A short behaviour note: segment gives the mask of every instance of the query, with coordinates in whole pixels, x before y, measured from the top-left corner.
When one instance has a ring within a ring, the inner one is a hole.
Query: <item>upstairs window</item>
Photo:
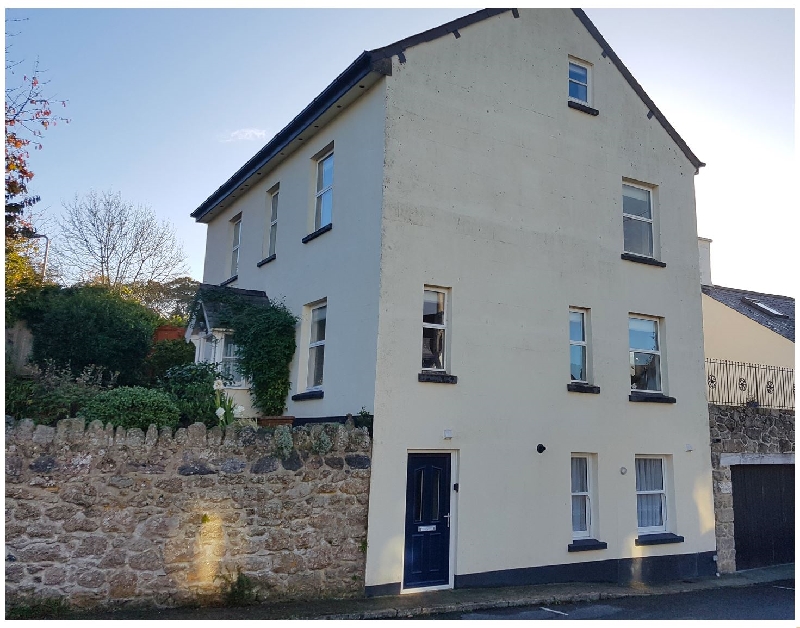
[[[315,231],[332,223],[332,205],[333,183],[334,155],[333,151],[317,161],[317,169],[316,197],[315,208]]]
[[[655,319],[644,318],[629,316],[629,325],[630,367],[631,389],[638,391],[661,392],[661,350],[659,340],[659,322]]]
[[[235,220],[233,227],[233,235],[230,276],[232,277],[238,275],[241,229],[241,217]]]
[[[273,256],[276,252],[276,244],[277,230],[278,212],[279,190],[277,190],[271,194],[270,200],[271,212],[270,218],[269,237],[268,256]]]
[[[588,383],[587,361],[586,310],[578,309],[570,309],[569,314],[570,361],[570,371],[571,381]]]
[[[586,105],[590,105],[590,66],[570,58],[569,64],[568,79],[568,94],[569,100],[581,103]]]
[[[422,344],[422,370],[446,371],[445,355],[446,321],[446,293],[440,290],[426,289],[424,293],[422,320],[423,333]]]
[[[311,310],[311,321],[309,349],[307,385],[307,389],[312,390],[320,390],[323,384],[324,352],[325,348],[326,328],[326,313],[327,309],[326,304],[315,307]]]
[[[623,184],[623,216],[624,252],[651,258],[654,256],[653,233],[653,221],[651,191],[645,188],[628,184]]]

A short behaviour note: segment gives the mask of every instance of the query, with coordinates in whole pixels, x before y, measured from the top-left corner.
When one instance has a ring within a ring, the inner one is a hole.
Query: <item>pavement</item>
[[[744,587],[756,584],[794,579],[795,571],[794,564],[740,571],[732,574],[653,585],[635,583],[627,586],[604,583],[577,583],[536,585],[516,587],[456,589],[371,598],[343,599],[320,599],[305,601],[270,603],[244,607],[221,607],[154,609],[125,609],[80,614],[72,618],[101,619],[144,619],[181,620],[248,619],[252,620],[277,619],[315,619],[348,620],[405,618],[438,614],[535,605],[552,605],[624,598],[630,597],[682,593],[728,587]]]

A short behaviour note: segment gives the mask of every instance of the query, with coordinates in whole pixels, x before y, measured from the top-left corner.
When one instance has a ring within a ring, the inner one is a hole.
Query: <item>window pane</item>
[[[439,520],[439,513],[440,505],[439,503],[441,487],[440,489],[441,470],[437,468],[432,468],[432,484],[431,488],[432,492],[432,506],[431,521],[435,521]]]
[[[444,369],[444,348],[445,332],[443,329],[429,328],[423,328],[422,355],[422,369]]]
[[[662,494],[647,494],[645,495],[637,495],[637,515],[638,527],[642,528],[649,527],[659,527],[664,525],[663,517],[662,498]]]
[[[586,347],[582,345],[570,345],[570,374],[572,380],[587,381],[586,362]]]
[[[587,70],[586,68],[570,62],[569,67],[569,78],[585,84],[587,81]]]
[[[328,190],[316,198],[315,228],[318,229],[331,223],[332,211],[332,190]]]
[[[660,365],[659,356],[654,354],[644,353],[630,352],[631,370],[631,390],[660,391]]]
[[[430,291],[426,290],[424,293],[423,318],[424,323],[444,325],[444,308],[445,296],[443,292]]]
[[[653,257],[653,248],[652,223],[650,222],[623,217],[624,245],[624,250],[627,252],[641,255],[649,257]]]
[[[310,342],[313,343],[325,340],[326,322],[326,305],[312,310],[311,338]]]
[[[623,213],[651,219],[650,195],[650,191],[627,185],[623,185]]]
[[[584,457],[573,457],[571,460],[571,490],[573,493],[584,492],[588,492],[588,460]]]
[[[269,252],[268,253],[269,256],[275,254],[276,246],[277,223],[271,226],[270,229]]]
[[[311,347],[309,351],[309,362],[307,388],[322,386],[323,381],[324,349],[326,345],[320,345],[315,347]]]
[[[333,155],[331,155],[318,163],[317,188],[318,192],[332,185],[333,181]]]
[[[661,458],[638,458],[635,460],[636,468],[636,491],[650,491],[663,490],[663,467]]]
[[[570,81],[569,84],[569,95],[570,97],[584,102],[588,102],[588,93],[587,86],[583,85]]]
[[[587,506],[588,498],[584,495],[572,495],[572,526],[573,532],[588,532],[587,517]]]
[[[236,358],[236,344],[232,341],[233,336],[227,333],[224,338],[224,351],[223,356],[226,358]]]
[[[585,341],[584,324],[584,314],[581,312],[570,312],[569,319],[570,341]]]
[[[232,251],[231,266],[231,276],[237,275],[238,271],[238,265],[239,253],[238,248]]]
[[[277,192],[272,195],[271,204],[271,222],[277,221],[278,201],[279,193]]]
[[[239,246],[240,242],[241,221],[237,221],[234,225],[233,236],[233,246],[234,248]]]
[[[630,349],[636,349],[652,351],[657,351],[659,348],[657,334],[657,322],[654,320],[635,318],[631,317],[629,320],[629,345]]]

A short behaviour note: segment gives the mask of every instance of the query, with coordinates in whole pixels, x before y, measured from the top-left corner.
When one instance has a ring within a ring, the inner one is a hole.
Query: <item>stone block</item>
[[[133,569],[139,571],[153,571],[161,568],[164,561],[157,550],[148,550],[148,551],[131,556],[129,560],[129,566]]]
[[[329,456],[324,459],[326,465],[333,469],[343,469],[344,465],[344,458],[339,456]]]
[[[282,460],[282,465],[286,470],[291,471],[297,471],[303,467],[303,462],[296,450],[293,450],[288,457],[284,460]]]
[[[113,476],[108,479],[107,485],[116,488],[129,488],[134,485],[134,480],[129,476]]]
[[[56,526],[47,524],[40,522],[32,522],[27,527],[27,535],[32,539],[40,539],[53,538],[56,533]]]
[[[179,465],[177,472],[181,475],[186,476],[201,475],[207,475],[216,474],[218,471],[210,467],[205,461],[199,460],[196,460]]]
[[[5,576],[6,582],[19,583],[25,578],[25,570],[22,564],[16,563],[6,563],[5,568]]]
[[[131,572],[118,572],[109,577],[109,597],[112,599],[128,599],[135,596],[138,580],[137,575]]]
[[[80,586],[90,589],[97,589],[106,583],[106,576],[104,572],[99,570],[88,569],[80,571],[76,579],[76,583]]]
[[[279,574],[296,574],[305,570],[305,562],[302,556],[293,553],[283,552],[273,558],[273,572]]]
[[[733,522],[734,516],[733,508],[725,508],[719,509],[716,513],[717,521],[724,523]]]
[[[207,443],[209,447],[218,447],[221,445],[223,436],[222,429],[218,426],[213,426],[207,433]]]
[[[72,517],[63,523],[63,527],[64,531],[69,532],[83,531],[90,532],[96,531],[101,525],[93,519],[86,517],[82,512],[78,512]]]
[[[75,515],[78,510],[76,506],[61,504],[45,510],[45,515],[52,520],[56,521],[68,519]]]
[[[21,562],[29,563],[50,562],[59,562],[65,559],[61,546],[57,544],[34,543],[18,550],[17,557]]]
[[[49,474],[59,466],[56,460],[53,456],[45,455],[41,455],[31,463],[28,468],[36,473],[45,474]]]
[[[51,426],[37,425],[34,431],[31,439],[34,444],[41,445],[47,445],[54,441],[56,433],[55,428]]]
[[[276,458],[268,456],[269,457],[262,457],[252,463],[250,473],[255,474],[259,474],[272,473],[278,469],[278,461]]]
[[[196,422],[187,428],[187,446],[193,448],[205,448],[207,444],[206,435],[207,437],[207,429],[204,423]]]
[[[16,506],[9,509],[7,504],[7,512],[10,510],[13,514],[15,519],[23,521],[26,520],[39,519],[41,516],[41,509],[33,503],[22,502],[17,504]]]
[[[102,556],[105,552],[108,546],[108,540],[105,536],[95,535],[83,537],[80,544],[73,554],[73,557]]]
[[[18,525],[14,525],[6,523],[5,528],[5,538],[6,542],[16,539],[26,534],[27,530],[27,526],[23,524]]]
[[[90,484],[82,484],[79,486],[69,486],[62,491],[60,495],[63,501],[81,506],[90,506],[96,503],[98,493],[96,488]]]

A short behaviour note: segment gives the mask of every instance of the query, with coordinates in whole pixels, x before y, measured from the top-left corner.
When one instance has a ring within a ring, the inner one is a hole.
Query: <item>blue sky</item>
[[[119,191],[127,201],[151,206],[159,217],[172,221],[185,245],[192,276],[201,279],[206,227],[194,223],[189,214],[350,64],[362,51],[384,45],[468,13],[474,10],[248,9],[17,9],[6,11],[6,17],[28,19],[12,25],[10,58],[26,60],[16,71],[24,73],[36,57],[47,71],[48,93],[69,101],[66,114],[72,121],[47,131],[43,150],[32,152],[33,190],[43,198],[36,211],[57,216],[63,202],[90,189]],[[586,13],[699,158],[708,164],[696,178],[699,235],[712,238],[712,275],[716,284],[795,296],[794,179],[794,10],[590,10]]]

